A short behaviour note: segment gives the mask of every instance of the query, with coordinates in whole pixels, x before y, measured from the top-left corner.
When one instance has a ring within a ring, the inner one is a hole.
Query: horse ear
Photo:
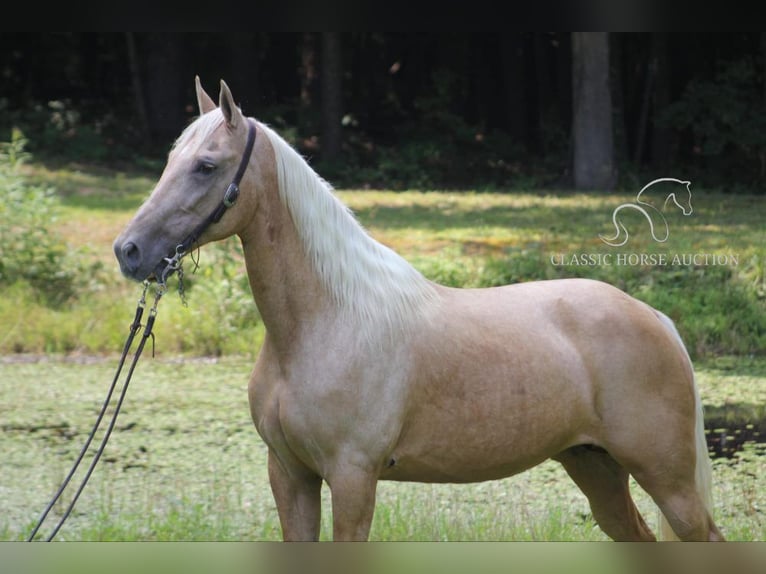
[[[215,103],[205,91],[202,87],[198,74],[195,78],[196,95],[200,113],[201,116],[208,112],[213,110],[217,107]]]
[[[229,88],[225,82],[221,79],[221,87],[219,99],[219,106],[222,111],[228,128],[233,130],[242,124],[243,117],[241,112],[234,102],[233,97]]]

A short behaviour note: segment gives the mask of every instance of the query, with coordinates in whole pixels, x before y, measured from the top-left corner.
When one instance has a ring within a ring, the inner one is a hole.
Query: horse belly
[[[395,451],[379,478],[385,480],[431,483],[469,483],[506,478],[529,469],[541,463],[555,454],[555,451],[548,455],[520,456],[506,453],[504,462],[494,461],[490,464],[487,460],[461,456],[453,450],[441,451],[436,448],[429,451],[427,456],[414,450],[409,452],[406,444]],[[403,453],[400,457],[399,452]]]
[[[429,482],[472,482],[502,478],[521,472],[538,464],[573,445],[590,440],[587,433],[592,417],[586,390],[567,374],[548,365],[521,375],[512,368],[489,368],[493,375],[461,384],[452,379],[436,385],[435,395],[424,395],[418,405],[410,411],[398,441],[382,474],[383,479]]]

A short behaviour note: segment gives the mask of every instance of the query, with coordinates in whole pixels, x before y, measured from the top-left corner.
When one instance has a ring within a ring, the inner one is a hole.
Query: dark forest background
[[[159,169],[173,140],[196,113],[193,78],[198,73],[210,94],[217,94],[218,79],[225,78],[245,113],[271,124],[306,156],[321,174],[339,187],[511,189],[556,188],[610,189],[661,176],[693,178],[697,185],[735,192],[763,193],[766,170],[766,33],[441,33],[357,33],[0,33],[0,140],[7,141],[12,126],[22,130],[35,157],[43,161],[80,162]]]

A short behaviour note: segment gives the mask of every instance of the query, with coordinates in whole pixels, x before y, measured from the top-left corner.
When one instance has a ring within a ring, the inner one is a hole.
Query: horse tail
[[[705,436],[703,408],[696,380],[693,380],[693,386],[695,405],[695,438],[696,456],[695,479],[697,491],[708,513],[712,516],[713,499],[712,494],[712,469]],[[684,353],[693,374],[693,366],[687,350],[675,325],[671,319],[659,311],[655,311],[664,325],[677,341]],[[678,540],[668,521],[658,509],[658,513],[660,521],[660,530],[661,538],[665,540]]]

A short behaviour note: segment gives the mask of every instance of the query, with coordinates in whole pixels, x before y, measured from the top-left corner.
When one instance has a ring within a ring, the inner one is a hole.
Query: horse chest
[[[339,378],[335,380],[315,379],[311,381],[301,380],[260,380],[256,377],[251,383],[251,410],[257,430],[269,447],[279,453],[289,453],[320,475],[340,457],[344,451],[353,450],[377,457],[383,455],[396,440],[404,415],[399,394],[384,384],[374,384],[369,380],[357,380],[353,384]]]

